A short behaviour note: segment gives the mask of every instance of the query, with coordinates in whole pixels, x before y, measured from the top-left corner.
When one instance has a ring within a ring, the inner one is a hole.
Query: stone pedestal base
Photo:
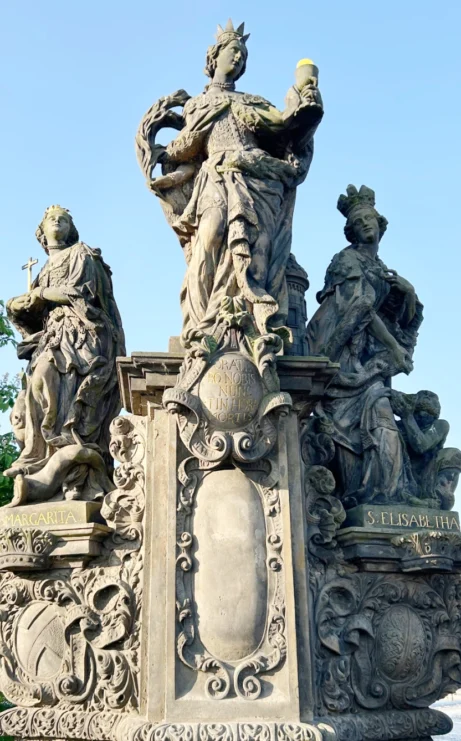
[[[453,725],[451,719],[442,712],[435,710],[373,712],[355,715],[347,714],[340,717],[325,716],[308,723],[293,721],[268,722],[260,719],[249,722],[224,722],[211,720],[200,723],[177,722],[173,723],[151,723],[138,716],[107,712],[101,713],[72,710],[38,709],[22,710],[15,708],[0,714],[0,734],[9,735],[21,731],[21,737],[29,739],[50,739],[63,738],[79,740],[97,741],[398,741],[408,739],[423,739],[433,735],[449,733]]]
[[[139,354],[118,364],[125,406],[139,413],[117,418],[111,425],[111,453],[119,464],[114,471],[114,488],[100,505],[81,502],[59,502],[0,511],[0,688],[15,707],[0,714],[0,733],[22,739],[113,741],[418,741],[451,730],[451,720],[428,706],[460,685],[461,546],[457,514],[419,512],[416,529],[410,512],[359,508],[346,514],[336,495],[332,472],[310,463],[305,421],[336,369],[324,359],[275,356],[276,339],[260,338],[252,345],[254,356],[231,346],[208,357],[198,352],[176,378],[183,358],[180,354]]]
[[[80,567],[91,559],[101,553],[101,542],[111,531],[104,522],[100,514],[101,503],[78,501],[60,501],[33,505],[26,505],[10,509],[6,508],[0,509],[0,569],[8,568],[12,571],[24,571],[47,568]]]

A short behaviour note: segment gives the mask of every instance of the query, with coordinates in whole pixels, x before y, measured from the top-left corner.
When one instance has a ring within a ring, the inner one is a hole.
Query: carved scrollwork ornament
[[[114,472],[114,481],[116,488],[105,496],[101,513],[109,525],[113,527],[112,544],[113,549],[120,548],[124,550],[128,547],[137,548],[141,545],[143,532],[142,525],[145,507],[145,496],[144,492],[145,480],[144,463],[146,439],[146,419],[132,415],[114,418],[110,428],[111,434],[110,451],[112,455],[119,463]]]
[[[137,709],[142,585],[142,525],[144,510],[144,472],[145,420],[133,416],[113,420],[111,450],[120,462],[115,478],[118,488],[108,493],[103,503],[102,512],[112,529],[105,540],[103,554],[97,563],[91,563],[83,570],[58,570],[31,578],[27,572],[23,578],[10,572],[0,573],[0,680],[6,699],[25,708],[41,706],[42,727],[48,711],[51,720],[55,708],[98,709],[101,721],[105,710],[128,712]],[[19,531],[4,531],[3,549],[5,557],[17,550],[27,560],[28,572],[33,569],[29,559],[37,561],[43,570],[48,554],[58,540],[51,533],[25,528]],[[63,730],[57,736],[64,737],[67,731]]]
[[[176,525],[179,535],[177,539],[176,580],[177,619],[180,629],[177,639],[177,653],[182,663],[196,671],[211,672],[212,676],[205,682],[205,692],[211,698],[221,700],[229,696],[232,688],[237,696],[247,700],[255,700],[261,695],[262,687],[260,676],[281,666],[285,659],[287,650],[284,600],[285,580],[282,555],[283,541],[279,496],[277,488],[278,474],[277,467],[267,460],[244,465],[244,472],[256,485],[266,523],[266,566],[269,582],[269,618],[261,646],[246,659],[237,663],[224,661],[210,654],[202,644],[196,622],[192,584],[194,569],[192,519],[197,491],[202,482],[214,469],[214,465],[190,456],[181,463],[179,470],[180,489],[178,494],[177,517]]]
[[[230,458],[241,463],[256,462],[267,456],[275,445],[277,438],[277,418],[287,413],[292,406],[290,395],[281,391],[276,369],[276,356],[283,350],[283,340],[276,334],[259,335],[251,315],[244,309],[245,301],[225,297],[213,335],[198,338],[186,356],[175,387],[165,391],[163,398],[165,408],[176,415],[179,435],[189,452],[198,459],[217,465]]]
[[[319,592],[316,608],[316,625],[320,645],[318,653],[324,679],[320,684],[323,707],[337,713],[367,709],[381,710],[426,707],[439,698],[461,686],[461,652],[458,633],[458,607],[455,611],[452,605],[457,604],[456,589],[447,588],[452,577],[445,575],[415,579],[405,575],[356,573],[348,576],[334,578],[327,582]]]
[[[461,562],[461,534],[437,531],[418,531],[412,533],[395,536],[392,540],[393,545],[402,553],[401,560],[401,571],[430,570],[437,570],[452,571],[455,562]]]

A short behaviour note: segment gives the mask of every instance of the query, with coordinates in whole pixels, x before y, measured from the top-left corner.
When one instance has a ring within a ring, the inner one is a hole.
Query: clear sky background
[[[332,255],[345,246],[343,217],[336,210],[337,198],[349,183],[368,185],[376,190],[378,210],[389,219],[389,228],[381,244],[381,259],[413,283],[425,308],[412,376],[395,378],[394,387],[410,392],[428,388],[440,394],[443,415],[451,424],[449,444],[461,447],[460,359],[461,242],[460,233],[461,123],[461,3],[456,0],[315,0],[231,0],[122,1],[118,0],[4,0],[0,5],[0,136],[1,158],[0,237],[0,298],[6,299],[25,291],[27,278],[20,268],[30,255],[45,260],[34,233],[46,207],[56,202],[71,210],[83,241],[100,249],[113,270],[115,293],[125,326],[128,352],[166,350],[169,336],[179,334],[181,321],[178,296],[185,266],[179,243],[165,222],[159,203],[146,187],[134,153],[134,137],[141,117],[155,100],[182,87],[195,96],[207,83],[203,71],[206,49],[213,42],[217,23],[224,25],[230,14],[237,25],[243,20],[250,35],[247,71],[237,89],[262,95],[281,108],[298,59],[310,56],[318,65],[326,114],[316,136],[316,152],[309,176],[298,191],[292,250],[308,272],[312,286],[307,295],[309,317],[316,310],[315,298]],[[12,351],[1,351],[0,372],[16,372],[22,367]]]

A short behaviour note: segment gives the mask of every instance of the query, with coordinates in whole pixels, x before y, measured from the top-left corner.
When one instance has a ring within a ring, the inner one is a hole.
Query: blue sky
[[[262,95],[281,108],[298,59],[311,56],[318,65],[326,114],[316,137],[316,153],[308,179],[298,192],[292,249],[309,274],[308,315],[316,310],[315,298],[332,255],[344,247],[343,222],[335,203],[349,182],[375,188],[378,208],[389,220],[389,228],[381,244],[381,259],[413,283],[425,307],[413,374],[396,378],[394,386],[408,392],[426,388],[440,393],[443,415],[451,422],[450,444],[461,447],[459,330],[461,286],[459,179],[461,174],[460,32],[461,4],[455,1],[399,0],[346,2],[339,0],[231,1],[122,2],[115,0],[22,1],[3,3],[0,12],[0,132],[2,187],[0,202],[1,250],[0,297],[7,299],[26,290],[25,274],[19,269],[30,255],[44,261],[44,255],[33,234],[46,206],[57,202],[71,210],[83,241],[100,249],[113,270],[116,296],[125,326],[128,352],[166,350],[169,336],[179,334],[181,322],[178,296],[185,265],[178,241],[165,222],[159,203],[145,186],[134,154],[134,135],[142,115],[158,97],[184,87],[192,96],[200,92],[206,82],[203,70],[207,46],[213,42],[217,23],[245,21],[250,36],[247,71],[237,88]],[[21,366],[12,352],[1,352],[0,372],[19,370]]]

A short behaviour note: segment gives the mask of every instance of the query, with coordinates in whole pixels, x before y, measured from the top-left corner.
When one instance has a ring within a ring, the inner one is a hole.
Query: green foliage
[[[0,435],[0,507],[11,500],[13,493],[13,480],[2,475],[3,471],[10,467],[19,454],[19,451],[12,432]],[[15,400],[20,389],[20,380],[18,376],[11,377],[6,373],[0,380],[0,412],[6,412],[13,407]],[[16,345],[13,329],[5,313],[4,301],[0,301],[0,348],[9,345]],[[13,707],[0,691],[0,713]],[[0,741],[14,741],[13,737],[3,736]]]
[[[0,380],[0,412],[6,412],[14,406],[14,403],[20,389],[20,381],[19,376],[10,377],[9,374],[5,374]]]
[[[0,299],[0,348],[8,344],[16,345],[16,342],[14,338],[14,331],[6,315],[4,302]]]
[[[9,701],[7,701],[3,694],[0,691],[0,712],[2,712],[11,708],[14,707]],[[14,741],[13,737],[6,736],[2,736],[1,738],[0,736],[0,741]]]
[[[19,455],[19,451],[12,432],[4,434],[0,434],[0,507],[12,500],[13,493],[14,479],[3,476],[3,471],[10,467]]]
[[[1,473],[10,467],[19,454],[19,450],[16,444],[13,434],[9,432],[4,434],[0,434],[0,506],[2,506],[11,500],[13,493],[13,479],[5,477]],[[0,412],[6,412],[13,407],[16,398],[20,389],[20,380],[18,376],[10,376],[6,373],[0,380]],[[0,301],[0,348],[10,344],[16,345],[13,329],[5,313],[4,301]]]

